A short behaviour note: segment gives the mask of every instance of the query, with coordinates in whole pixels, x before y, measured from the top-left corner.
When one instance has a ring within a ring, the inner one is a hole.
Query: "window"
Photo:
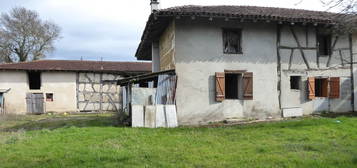
[[[139,87],[144,88],[148,88],[149,87],[149,83],[147,82],[140,82],[139,85]]]
[[[216,72],[216,101],[221,102],[225,99],[239,99],[252,100],[253,98],[253,75],[251,72],[239,71],[228,71],[226,72]]]
[[[239,99],[239,89],[241,84],[238,83],[240,83],[239,80],[241,77],[241,75],[239,74],[225,74],[225,98],[228,99]]]
[[[329,34],[319,34],[318,33],[317,38],[319,49],[319,55],[322,56],[327,56],[331,54],[331,35]]]
[[[46,93],[46,101],[51,102],[53,102],[53,93]]]
[[[29,88],[32,90],[39,90],[41,87],[41,73],[39,72],[28,72]]]
[[[328,97],[328,79],[326,78],[320,78],[315,79],[315,97]]]
[[[308,98],[312,100],[313,99],[316,97],[323,97],[336,98],[340,98],[340,79],[339,77],[321,78],[309,77],[307,81],[308,85]]]
[[[290,76],[290,88],[296,90],[300,90],[300,85],[301,77],[299,76]]]
[[[242,34],[240,29],[223,29],[223,43],[224,53],[227,54],[240,54],[242,53],[241,42],[241,34]]]

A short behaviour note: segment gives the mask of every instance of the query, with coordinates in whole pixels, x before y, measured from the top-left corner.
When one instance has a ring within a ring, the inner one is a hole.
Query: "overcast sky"
[[[61,35],[62,37],[56,44],[56,50],[46,58],[51,59],[78,59],[98,60],[102,59],[109,61],[135,61],[134,55],[146,22],[150,12],[149,0],[0,0],[0,13],[7,12],[12,8],[21,6],[38,12],[43,19],[52,21],[59,25],[62,29]],[[314,10],[324,10],[325,8],[320,4],[320,0],[305,0],[297,5],[300,0],[161,0],[161,8],[164,8],[181,5],[247,5],[294,8]]]

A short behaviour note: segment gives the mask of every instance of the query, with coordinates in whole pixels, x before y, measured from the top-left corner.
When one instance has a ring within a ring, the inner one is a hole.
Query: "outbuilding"
[[[97,61],[63,60],[37,60],[39,61],[16,63],[0,64],[0,99],[1,113],[12,114],[39,114],[49,112],[61,113],[64,112],[81,112],[104,111],[118,111],[120,108],[120,89],[115,83],[105,82],[142,74],[151,72],[151,63],[145,62],[119,62]]]

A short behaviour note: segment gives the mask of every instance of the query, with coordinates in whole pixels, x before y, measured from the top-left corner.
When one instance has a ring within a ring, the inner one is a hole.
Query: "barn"
[[[116,111],[120,109],[120,88],[114,83],[104,81],[111,81],[151,72],[151,63],[145,62],[120,62],[98,61],[68,60],[40,60],[31,62],[0,64],[0,99],[1,113],[10,114],[38,114],[51,112],[58,113],[71,112]]]

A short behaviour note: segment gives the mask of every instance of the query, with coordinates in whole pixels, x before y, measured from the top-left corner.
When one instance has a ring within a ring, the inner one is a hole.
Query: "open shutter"
[[[252,100],[253,98],[253,73],[251,72],[246,72],[245,74],[244,72],[243,79],[243,96],[245,100]]]
[[[329,97],[330,98],[339,98],[340,96],[340,78],[338,77],[331,77],[329,81],[330,86]]]
[[[313,77],[308,77],[307,84],[308,82],[308,99],[312,100],[315,99],[315,78]]]
[[[216,101],[221,102],[225,99],[225,73],[223,72],[216,72]]]

